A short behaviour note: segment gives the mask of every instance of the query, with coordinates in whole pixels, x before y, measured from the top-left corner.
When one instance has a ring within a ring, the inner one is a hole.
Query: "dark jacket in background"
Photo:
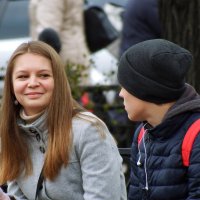
[[[191,154],[190,155],[190,163],[189,167],[183,166],[182,157],[181,145],[186,132],[191,123],[200,117],[200,97],[191,86],[188,85],[186,91],[181,97],[170,109],[163,120],[163,122],[157,126],[153,128],[147,124],[144,126],[148,129],[144,139],[138,144],[137,140],[138,136],[137,131],[134,136],[134,140],[132,145],[131,166],[131,182],[128,195],[129,200],[185,200],[200,199],[200,134],[198,134],[193,145]],[[138,160],[140,160],[141,166],[137,165]]]
[[[152,39],[160,38],[161,34],[160,21],[159,22],[158,5],[157,0],[128,0],[123,16],[123,20],[122,39],[120,49],[120,55],[127,49],[131,46],[142,41]]]

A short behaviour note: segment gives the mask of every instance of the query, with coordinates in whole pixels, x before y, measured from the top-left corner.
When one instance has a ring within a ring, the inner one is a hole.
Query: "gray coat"
[[[77,117],[73,119],[73,145],[69,163],[67,166],[62,168],[59,174],[53,182],[47,179],[43,182],[43,186],[40,191],[38,199],[47,200],[127,200],[124,176],[122,170],[122,159],[119,154],[117,147],[113,138],[106,127],[103,122],[100,121],[100,126],[95,126],[88,120],[83,118],[87,117],[83,115],[82,117]],[[47,144],[47,130],[44,123],[45,115],[44,115],[31,124],[26,125],[21,121],[19,124],[25,134],[28,135],[28,141],[30,149],[32,162],[33,162],[33,174],[25,179],[22,175],[13,182],[8,183],[8,193],[13,196],[18,200],[26,200],[24,199],[34,200],[38,181],[43,165],[45,153],[44,154]],[[100,133],[101,129],[106,135],[105,139],[101,138]],[[87,115],[91,115],[88,112]]]

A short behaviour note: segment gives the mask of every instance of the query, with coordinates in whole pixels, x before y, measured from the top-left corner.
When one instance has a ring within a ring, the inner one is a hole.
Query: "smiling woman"
[[[29,53],[25,53],[25,54],[18,56],[15,61],[15,66],[13,72],[12,78],[13,84],[13,88],[16,99],[23,107],[26,115],[33,115],[42,112],[48,105],[50,101],[53,92],[54,86],[54,81],[53,77],[51,64],[50,60],[42,56],[35,54]]]
[[[0,200],[15,199],[34,199],[91,200],[127,200],[124,175],[122,169],[122,159],[118,151],[115,141],[102,120],[85,110],[73,99],[63,64],[60,57],[53,48],[43,42],[35,41],[21,44],[14,52],[9,61],[5,78],[5,82],[0,123],[1,150],[0,163],[0,184],[8,183],[8,194],[4,193],[0,189]]]

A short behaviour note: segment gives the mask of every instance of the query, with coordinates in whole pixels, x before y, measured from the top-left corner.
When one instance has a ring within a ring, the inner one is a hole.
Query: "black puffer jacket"
[[[188,85],[184,94],[168,112],[165,117],[162,123],[153,128],[146,124],[145,127],[147,130],[144,140],[141,141],[139,146],[137,141],[138,137],[138,130],[135,134],[132,146],[131,167],[131,184],[129,188],[129,200],[187,200],[200,199],[200,133],[196,138],[192,148],[192,152],[190,158],[190,164],[188,168],[183,166],[182,159],[181,147],[184,136],[189,126],[198,118],[200,118],[200,97],[196,93],[191,86]]]
[[[158,8],[158,4],[157,0],[128,0],[127,3],[124,14],[123,15],[123,25],[121,41],[120,50],[120,55],[122,55],[125,50],[126,50],[133,45],[143,41],[151,39],[160,38],[161,36],[161,28],[159,18]]]

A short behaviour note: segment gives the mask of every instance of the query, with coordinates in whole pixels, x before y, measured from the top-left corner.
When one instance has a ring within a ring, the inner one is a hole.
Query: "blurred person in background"
[[[89,66],[89,53],[88,48],[86,42],[84,29],[83,8],[83,0],[30,0],[29,12],[30,14],[30,33],[33,40],[38,40],[39,35],[43,30],[47,28],[51,28],[55,30],[58,34],[60,38],[61,44],[61,49],[60,54],[62,59],[65,63],[78,64]]]
[[[124,53],[123,52],[133,45],[135,44],[146,40],[160,38],[161,36],[161,27],[159,17],[158,3],[157,0],[128,0],[123,15],[123,24],[122,31],[120,48],[119,52],[120,56]]]

